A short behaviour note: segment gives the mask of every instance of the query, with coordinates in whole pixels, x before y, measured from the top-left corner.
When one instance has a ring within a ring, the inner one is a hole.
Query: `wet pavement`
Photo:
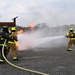
[[[62,47],[50,48],[37,48],[29,50],[23,51],[18,51],[19,60],[17,61],[13,61],[12,58],[11,52],[8,56],[8,60],[14,64],[15,64],[22,67],[29,69],[38,71],[46,73],[50,75],[75,75],[75,49],[74,47],[72,51],[67,51],[67,47],[63,46],[64,47],[60,46]],[[20,70],[11,66],[7,63],[5,62],[4,64],[0,64],[0,75],[38,75],[40,74],[35,74]]]

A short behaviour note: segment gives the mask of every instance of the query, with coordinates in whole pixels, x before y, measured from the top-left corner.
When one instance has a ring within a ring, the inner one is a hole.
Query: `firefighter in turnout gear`
[[[18,59],[17,56],[17,50],[16,46],[15,41],[18,41],[16,32],[16,28],[14,26],[13,28],[12,26],[11,31],[8,42],[8,46],[12,52],[13,56],[13,60],[17,60]],[[10,39],[11,38],[13,39]]]
[[[75,46],[75,34],[73,29],[71,28],[69,28],[69,32],[66,36],[67,38],[71,38],[70,39],[68,43],[68,51],[72,51],[72,45],[74,44]]]
[[[4,43],[6,39],[8,42],[9,36],[8,26],[3,26],[2,32],[0,32],[0,63],[3,63],[4,61],[4,59],[2,55],[2,47],[4,46],[4,54],[7,58],[7,55],[9,51],[7,50],[9,50],[6,43],[5,46]]]

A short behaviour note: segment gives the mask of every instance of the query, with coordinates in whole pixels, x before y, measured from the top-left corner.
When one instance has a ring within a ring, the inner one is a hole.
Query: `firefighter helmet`
[[[69,28],[69,30],[74,30],[71,28]]]
[[[11,30],[16,30],[16,28],[14,27],[12,27]]]

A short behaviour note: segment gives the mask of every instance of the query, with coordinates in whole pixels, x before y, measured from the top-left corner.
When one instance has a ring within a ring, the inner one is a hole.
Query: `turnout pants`
[[[4,46],[0,46],[0,59],[4,60],[2,53],[2,47]],[[6,47],[4,47],[4,54],[7,58],[8,51],[8,48]]]
[[[17,57],[17,49],[15,44],[12,44],[8,43],[7,45],[10,49],[12,51],[13,57]]]
[[[71,40],[71,38],[68,43],[68,50],[72,50],[72,45],[75,45],[75,40]]]

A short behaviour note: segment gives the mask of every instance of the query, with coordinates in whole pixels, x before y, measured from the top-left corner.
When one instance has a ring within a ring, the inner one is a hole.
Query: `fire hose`
[[[4,52],[4,45],[5,45],[7,40],[6,39],[2,48],[2,53],[3,57],[8,64],[18,69],[26,71],[32,73],[40,75],[50,75],[48,74],[37,71],[32,70],[18,66],[12,63],[5,57]]]

